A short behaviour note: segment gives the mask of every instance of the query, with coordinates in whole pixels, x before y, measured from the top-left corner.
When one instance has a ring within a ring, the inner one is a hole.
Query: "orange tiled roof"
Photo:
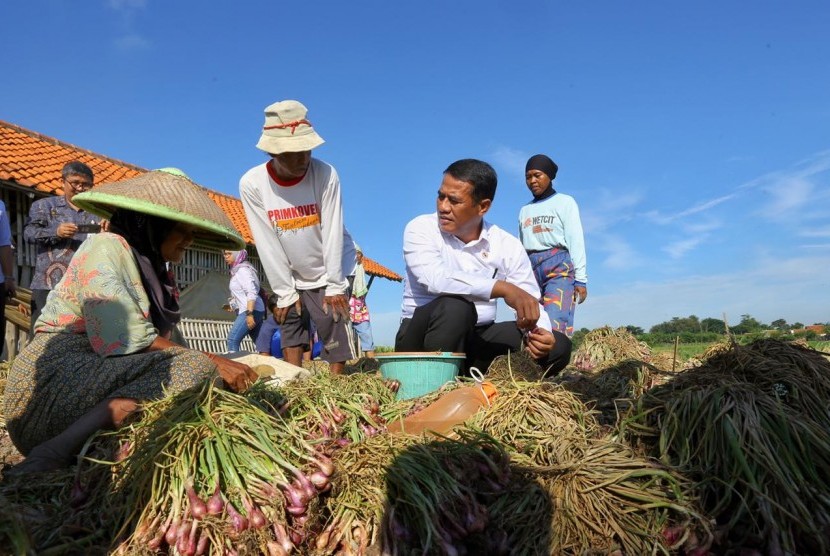
[[[365,272],[370,275],[382,277],[391,280],[400,282],[404,279],[399,275],[375,261],[364,255],[363,260],[363,264]]]
[[[149,170],[122,161],[116,160],[0,120],[0,179],[46,193],[63,194],[60,172],[65,163],[75,160],[85,163],[94,171],[96,185],[135,177]],[[206,192],[229,217],[249,245],[254,243],[240,199],[205,188]],[[401,276],[373,260],[364,256],[364,266],[368,274],[402,282]]]
[[[60,176],[63,165],[73,160],[78,160],[88,165],[94,172],[96,183],[112,182],[134,177],[146,172],[147,170],[124,162],[106,157],[44,135],[39,134],[0,120],[0,179],[48,193],[63,194],[62,181]]]

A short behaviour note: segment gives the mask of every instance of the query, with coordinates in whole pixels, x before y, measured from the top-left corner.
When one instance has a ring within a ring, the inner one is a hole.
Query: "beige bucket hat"
[[[138,177],[97,186],[90,190],[74,195],[72,203],[91,213],[109,219],[117,208],[122,208],[196,226],[194,245],[218,250],[237,250],[245,247],[245,242],[229,218],[209,196],[203,188],[193,182],[180,170],[168,168],[149,172]]]
[[[265,121],[261,136],[256,147],[270,154],[278,154],[286,152],[297,152],[308,151],[323,144],[324,140],[315,132],[310,121],[306,119],[307,109],[303,104],[295,100],[284,100],[270,105],[265,108]]]

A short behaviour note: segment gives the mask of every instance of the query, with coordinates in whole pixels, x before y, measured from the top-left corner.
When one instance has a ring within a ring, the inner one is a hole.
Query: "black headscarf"
[[[178,301],[178,291],[173,273],[169,271],[161,253],[161,244],[177,223],[164,218],[148,215],[125,209],[116,209],[110,220],[109,231],[122,236],[131,247],[140,271],[142,283],[150,301],[151,320],[162,337],[169,338],[173,328],[181,319]]]
[[[547,156],[543,154],[538,154],[533,156],[527,161],[526,166],[525,173],[531,170],[538,170],[543,172],[553,181],[555,178],[559,167]]]

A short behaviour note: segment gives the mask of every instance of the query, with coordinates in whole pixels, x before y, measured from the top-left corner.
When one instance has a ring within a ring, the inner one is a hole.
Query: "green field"
[[[677,345],[677,358],[678,362],[684,362],[691,358],[700,356],[714,344],[710,343],[694,343],[684,344],[682,343]],[[650,347],[654,353],[666,353],[672,356],[675,348],[674,344],[657,344]]]
[[[680,343],[677,347],[678,350],[677,357],[678,362],[684,362],[693,357],[699,357],[705,353],[714,343]],[[654,344],[651,348],[654,353],[664,353],[673,354],[675,348],[674,344]],[[830,341],[808,341],[811,348],[830,354]]]

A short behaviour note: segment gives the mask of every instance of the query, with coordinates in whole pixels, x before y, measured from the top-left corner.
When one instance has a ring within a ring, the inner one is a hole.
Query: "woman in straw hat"
[[[241,391],[257,378],[255,373],[246,365],[181,347],[169,340],[179,317],[176,286],[169,265],[180,262],[191,243],[218,249],[238,249],[245,243],[226,216],[204,192],[180,172],[155,171],[133,179],[104,185],[76,196],[74,201],[85,210],[110,219],[108,232],[91,235],[76,252],[65,275],[49,296],[43,311],[35,324],[35,337],[13,361],[3,401],[8,432],[15,446],[28,458],[13,471],[18,473],[46,471],[67,465],[89,436],[97,430],[118,427],[142,402],[187,389],[219,375],[232,390]]]

